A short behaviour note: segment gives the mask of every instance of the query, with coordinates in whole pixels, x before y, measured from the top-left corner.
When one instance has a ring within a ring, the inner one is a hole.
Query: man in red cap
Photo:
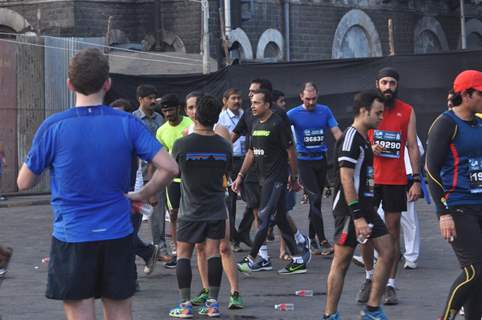
[[[428,175],[429,188],[436,207],[436,211],[440,219],[440,229],[442,237],[450,243],[463,270],[453,283],[441,320],[455,319],[458,311],[463,305],[465,313],[465,319],[481,319],[482,313],[482,251],[482,145],[480,141],[482,134],[482,120],[475,115],[482,112],[482,73],[474,70],[468,70],[459,74],[454,81],[452,98],[453,108],[445,112],[436,119],[429,130],[427,144],[426,168]]]
[[[384,107],[383,119],[375,130],[369,130],[369,137],[374,154],[375,208],[381,204],[385,214],[385,222],[394,244],[393,263],[385,292],[384,304],[389,305],[399,304],[395,289],[395,279],[400,258],[400,230],[401,212],[407,211],[407,201],[415,201],[421,196],[420,175],[420,156],[416,136],[416,117],[412,106],[397,98],[399,79],[399,74],[394,68],[386,67],[378,71],[376,82],[376,86],[380,94],[384,99]],[[361,246],[366,270],[366,279],[357,296],[357,302],[366,303],[370,295],[372,279],[374,271],[373,264],[373,245],[370,240],[366,245]],[[413,183],[409,190],[404,160],[405,145],[407,148],[412,170]]]

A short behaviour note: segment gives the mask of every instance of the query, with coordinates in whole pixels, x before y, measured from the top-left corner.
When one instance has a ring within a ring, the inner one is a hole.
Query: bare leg
[[[254,220],[254,224],[256,231],[259,227],[259,209],[257,208],[253,208]]]
[[[384,236],[373,239],[371,241],[379,254],[372,283],[372,287],[368,301],[368,305],[372,307],[376,307],[380,306],[380,301],[385,289],[386,284],[388,279],[393,259],[393,245],[390,238],[390,235],[384,235]]]
[[[373,270],[374,250],[373,244],[372,241],[368,241],[366,244],[360,245],[360,250],[365,266],[365,271],[369,271]]]
[[[334,256],[328,276],[327,281],[327,296],[324,314],[329,315],[335,313],[343,290],[344,280],[347,271],[354,252],[354,248],[342,246],[335,244]]]
[[[385,222],[393,242],[393,260],[390,273],[389,278],[395,278],[398,270],[398,266],[400,259],[400,225],[401,213],[385,213]]]
[[[94,300],[92,297],[91,299],[77,300],[63,300],[64,305],[64,309],[67,320],[96,320],[95,311],[95,307]]]
[[[222,261],[222,265],[225,273],[230,284],[231,291],[230,292],[232,295],[235,291],[239,292],[239,285],[238,276],[234,260],[234,258],[229,241],[230,237],[229,231],[230,231],[229,225],[229,221],[226,221],[226,227],[225,238],[220,241],[220,252]]]
[[[198,269],[200,276],[203,289],[207,289],[208,287],[207,266],[207,262],[205,248],[205,243],[200,243],[195,245],[197,253],[197,263]]]
[[[177,223],[178,209],[171,209],[170,212],[171,227],[172,243],[176,244],[176,227]]]
[[[133,320],[132,313],[132,302],[131,298],[123,300],[115,300],[104,298],[102,298],[104,315],[104,320]]]

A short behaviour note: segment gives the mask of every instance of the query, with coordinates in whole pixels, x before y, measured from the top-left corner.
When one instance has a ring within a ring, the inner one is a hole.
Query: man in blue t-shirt
[[[310,226],[309,235],[313,249],[313,254],[320,254],[315,237],[317,235],[322,255],[329,255],[334,251],[325,236],[321,208],[322,193],[326,180],[327,166],[326,153],[328,148],[326,144],[326,136],[329,130],[336,140],[341,137],[342,133],[329,107],[317,103],[318,95],[318,89],[314,83],[307,82],[301,91],[300,96],[302,104],[290,110],[287,114],[295,133],[296,147],[300,177],[305,192],[307,193],[310,205],[309,214]]]
[[[36,132],[31,148],[19,173],[17,182],[19,190],[25,190],[34,186],[45,169],[50,168],[53,217],[53,231],[46,297],[52,299],[63,300],[65,313],[69,319],[95,319],[94,298],[102,298],[105,319],[127,320],[132,319],[131,298],[135,290],[136,270],[132,236],[133,230],[131,219],[131,200],[145,201],[171,181],[178,172],[177,164],[149,132],[144,123],[127,113],[118,111],[102,104],[106,92],[111,88],[108,59],[97,49],[90,48],[81,51],[70,60],[67,87],[76,94],[76,106],[63,112],[55,114],[44,121]],[[133,152],[146,161],[151,161],[157,169],[149,183],[138,192],[126,195],[129,188],[131,163]]]

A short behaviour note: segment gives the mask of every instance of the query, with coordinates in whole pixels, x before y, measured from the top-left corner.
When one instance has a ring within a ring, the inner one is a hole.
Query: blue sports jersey
[[[296,148],[299,160],[318,160],[323,159],[322,153],[327,152],[327,146],[325,142],[327,132],[332,128],[338,126],[338,124],[331,111],[328,106],[317,104],[314,109],[311,111],[306,110],[303,105],[298,106],[290,110],[287,114],[294,129],[296,137]]]
[[[51,116],[45,120],[37,131],[24,164],[35,174],[40,175],[46,168],[50,168],[53,217],[53,236],[59,240],[72,243],[124,238],[133,232],[130,216],[131,212],[131,204],[124,194],[129,190],[131,161],[133,153],[149,162],[162,147],[142,122],[126,112],[117,111],[107,106],[94,106],[92,107],[77,107]]]
[[[482,119],[476,118],[474,124],[471,125],[457,117],[452,111],[448,111],[443,114],[453,120],[457,126],[457,132],[450,145],[450,150],[448,150],[447,158],[441,169],[440,175],[442,179],[446,193],[446,200],[449,207],[467,205],[482,205],[482,146],[479,141],[482,136]]]

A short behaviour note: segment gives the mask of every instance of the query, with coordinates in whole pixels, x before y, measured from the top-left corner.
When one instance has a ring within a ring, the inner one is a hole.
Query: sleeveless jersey
[[[369,130],[369,139],[372,144],[380,144],[385,150],[379,155],[374,157],[374,176],[375,184],[388,185],[407,185],[406,171],[404,161],[405,147],[407,139],[408,126],[411,114],[413,111],[412,107],[401,100],[397,99],[393,107],[389,108],[385,107],[383,114],[383,119],[379,124],[376,130]]]
[[[445,162],[441,169],[440,175],[446,192],[445,198],[449,207],[461,205],[482,205],[482,144],[479,143],[482,136],[482,120],[477,117],[472,125],[457,117],[452,111],[448,111],[443,114],[447,116],[456,123],[457,129],[455,136],[450,145]]]

